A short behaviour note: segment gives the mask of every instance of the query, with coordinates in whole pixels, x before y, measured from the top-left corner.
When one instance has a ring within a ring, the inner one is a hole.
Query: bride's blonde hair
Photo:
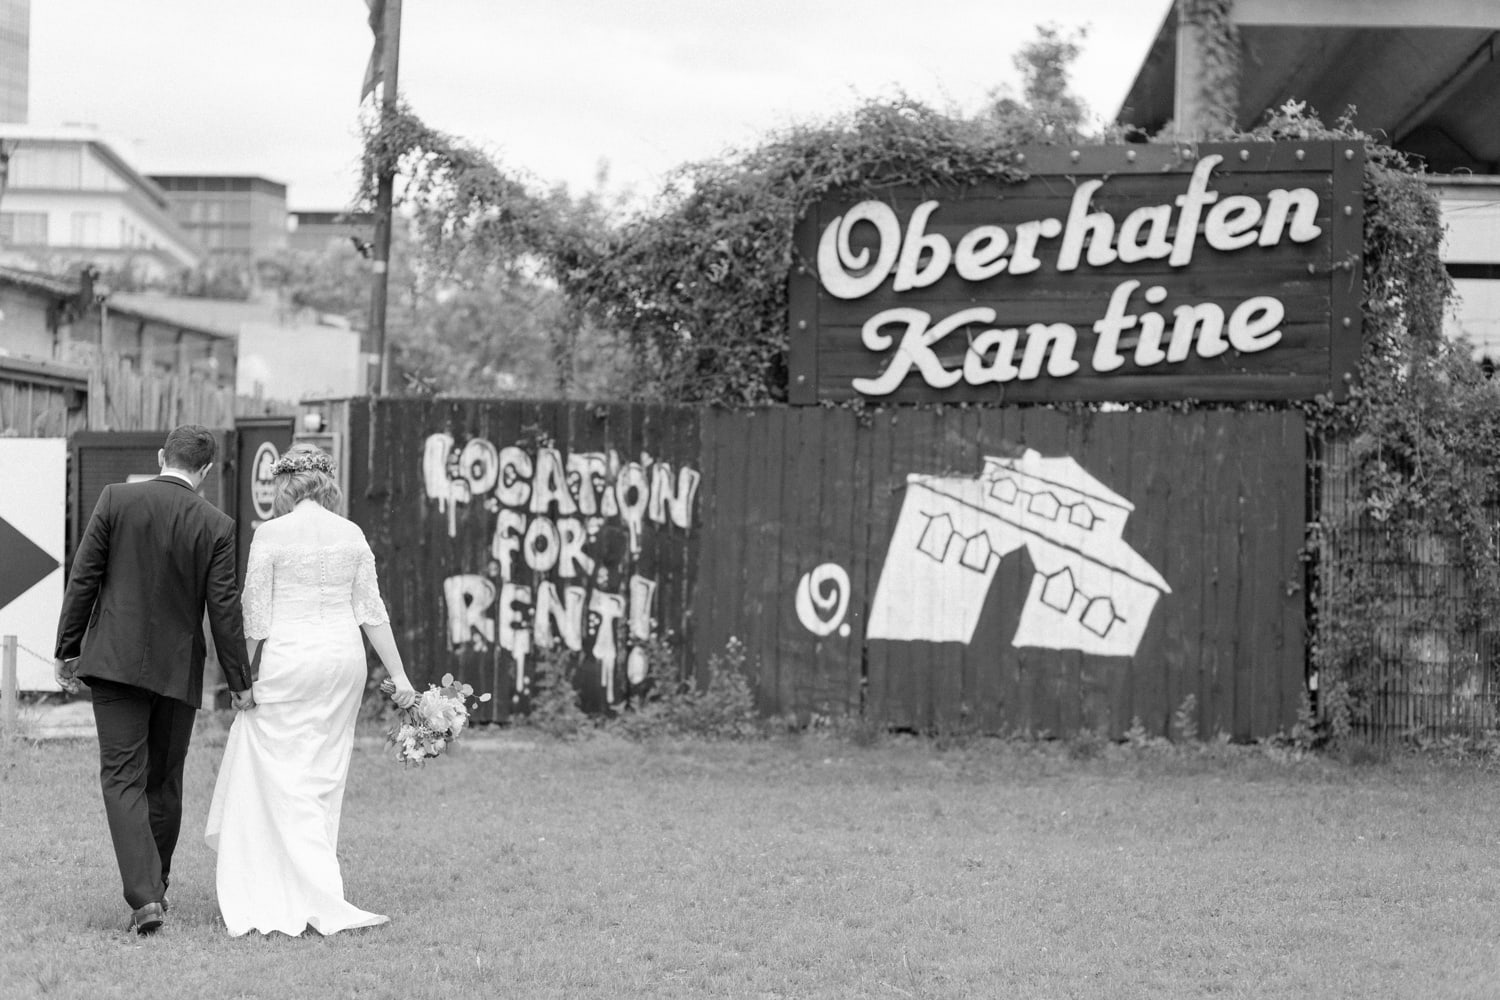
[[[297,443],[287,450],[271,467],[274,478],[273,509],[275,516],[281,516],[291,511],[301,500],[311,498],[330,511],[341,514],[342,492],[333,474],[335,466],[327,453],[309,443]]]

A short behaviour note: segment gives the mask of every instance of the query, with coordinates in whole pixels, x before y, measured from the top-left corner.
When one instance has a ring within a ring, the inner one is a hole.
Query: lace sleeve
[[[242,595],[243,625],[245,638],[258,640],[267,638],[270,632],[273,589],[273,568],[269,551],[266,546],[252,541],[247,563],[245,583]]]
[[[373,554],[366,543],[361,548],[356,566],[353,589],[353,610],[359,624],[373,626],[389,623],[389,617],[380,593]]]

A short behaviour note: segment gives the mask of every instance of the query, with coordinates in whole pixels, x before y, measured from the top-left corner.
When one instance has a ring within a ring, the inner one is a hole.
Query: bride
[[[309,926],[323,935],[387,922],[389,917],[362,910],[345,901],[336,850],[342,801],[353,744],[354,727],[368,675],[361,628],[394,682],[396,704],[408,707],[417,696],[407,678],[379,592],[372,553],[359,527],[333,512],[341,499],[330,458],[318,448],[295,444],[273,467],[275,517],[257,528],[249,555],[243,598],[245,634],[250,657],[258,661],[250,708],[238,714],[230,729],[209,812],[206,838],[217,854],[216,881],[219,907],[231,936],[249,932],[299,934]]]

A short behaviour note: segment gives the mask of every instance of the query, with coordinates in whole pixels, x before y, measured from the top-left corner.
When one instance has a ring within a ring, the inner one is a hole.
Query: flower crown
[[[270,471],[273,476],[315,471],[331,475],[333,471],[333,463],[326,454],[302,452],[300,453],[283,455],[272,464]]]

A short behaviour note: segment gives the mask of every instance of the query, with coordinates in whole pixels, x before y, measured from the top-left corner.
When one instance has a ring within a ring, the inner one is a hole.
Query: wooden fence
[[[215,386],[206,379],[186,374],[140,373],[127,362],[109,356],[90,367],[88,409],[90,430],[166,430],[183,423],[197,423],[208,427],[225,428],[234,426],[235,398],[233,389]]]
[[[1068,414],[1037,408],[699,410],[673,407],[434,400],[355,400],[337,413],[354,517],[370,535],[399,632],[419,681],[451,671],[498,695],[491,712],[501,718],[523,703],[539,657],[570,665],[588,708],[618,707],[661,675],[688,668],[704,681],[709,663],[735,640],[743,645],[763,709],[799,715],[855,715],[896,727],[1066,734],[1091,728],[1118,736],[1136,720],[1158,733],[1192,695],[1200,732],[1259,738],[1292,725],[1305,687],[1304,624],[1305,429],[1300,413],[1223,411]]]
[[[116,356],[106,355],[101,359],[77,366],[30,362],[22,359],[0,358],[0,434],[24,437],[67,437],[78,431],[167,430],[181,423],[198,423],[208,427],[225,428],[234,426],[235,398],[232,389],[218,387],[188,375],[140,373]]]
[[[86,429],[87,411],[85,394],[86,376],[84,370],[55,364],[31,362],[23,359],[0,357],[0,435],[14,437],[65,437],[74,431]]]

